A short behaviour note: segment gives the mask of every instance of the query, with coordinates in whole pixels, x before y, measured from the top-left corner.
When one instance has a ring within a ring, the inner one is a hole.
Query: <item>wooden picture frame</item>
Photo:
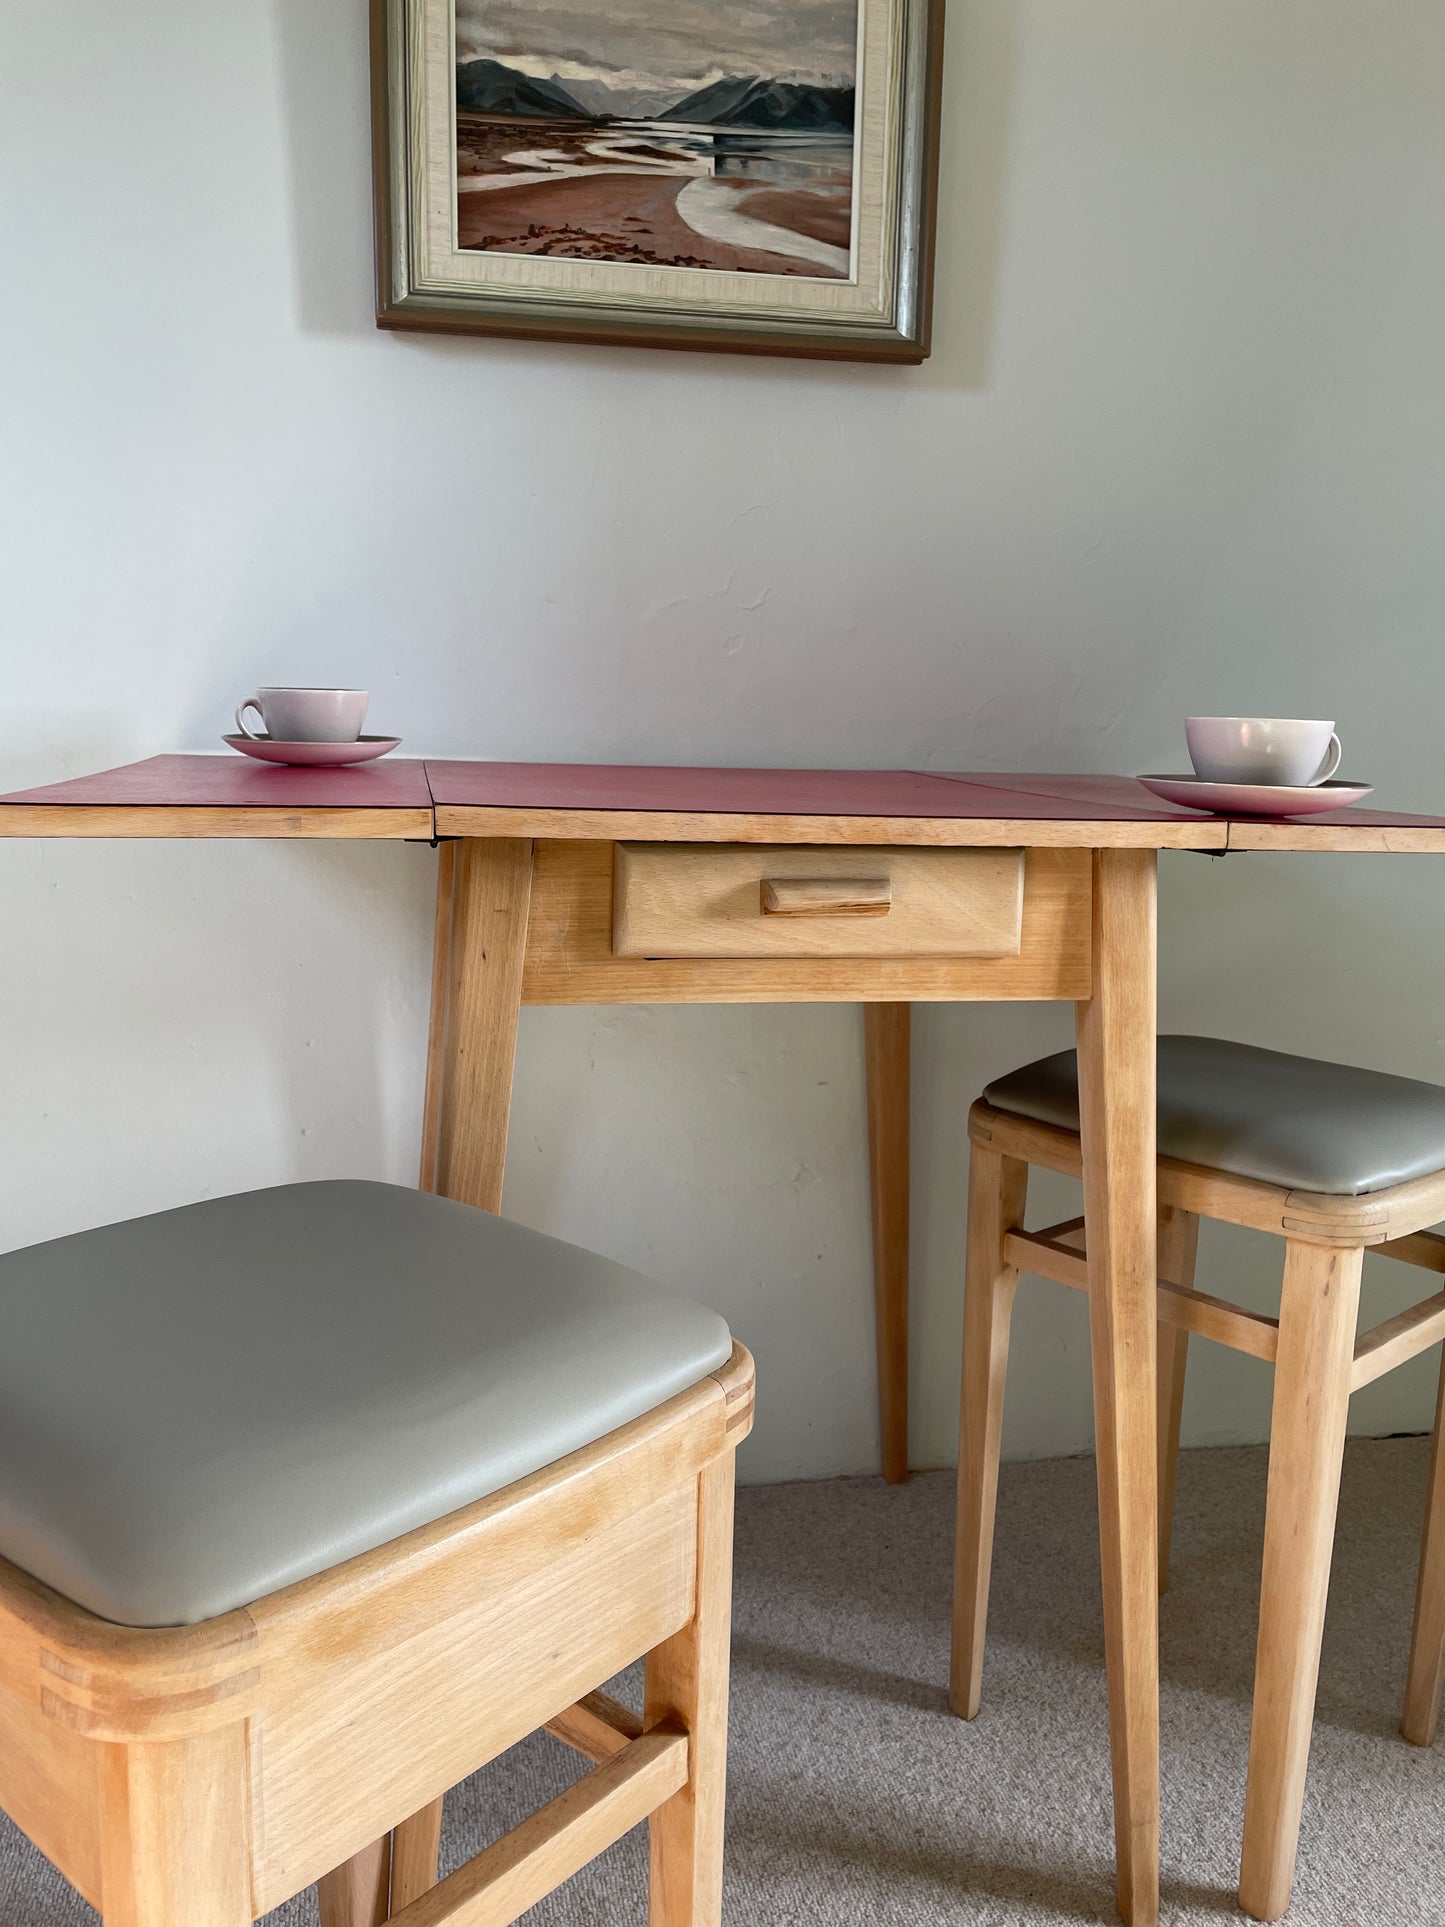
[[[373,0],[374,147],[377,221],[377,325],[387,328],[855,360],[921,362],[929,352],[944,0],[762,0],[761,9],[718,9],[714,46],[681,44],[683,13],[658,0],[595,9],[596,72],[578,63],[577,9],[554,16],[569,28],[566,50],[546,6],[526,0]],[[737,40],[739,19],[770,25],[791,73],[726,76],[728,66],[761,63],[769,48]],[[808,45],[809,20],[827,21],[833,38]],[[657,60],[640,63],[656,8]],[[683,79],[721,69],[725,76],[688,91]],[[674,76],[645,96],[653,66]],[[512,51],[533,30],[536,52]],[[856,19],[851,54],[843,37]]]

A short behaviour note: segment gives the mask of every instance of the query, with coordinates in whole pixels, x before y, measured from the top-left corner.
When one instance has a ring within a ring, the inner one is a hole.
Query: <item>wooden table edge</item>
[[[455,805],[345,806],[86,804],[0,802],[0,838],[426,840],[438,837],[757,843],[1189,850],[1211,854],[1269,851],[1334,853],[1445,854],[1445,826],[1251,822],[1182,818],[1178,822],[968,817],[869,817]]]
[[[597,841],[623,840],[735,843],[767,842],[872,845],[933,845],[954,847],[1169,848],[1224,852],[1229,826],[1211,819],[1180,818],[1177,823],[990,817],[830,816],[592,809],[550,809],[527,806],[480,806],[437,803],[436,830],[439,837],[532,838]]]
[[[1337,853],[1360,852],[1407,854],[1445,854],[1445,827],[1431,825],[1310,822],[1245,822],[1236,820],[1228,823],[1230,852],[1279,851]]]
[[[429,806],[321,807],[102,804],[46,804],[0,803],[0,837],[147,839],[320,839],[324,840],[433,839],[433,812]]]

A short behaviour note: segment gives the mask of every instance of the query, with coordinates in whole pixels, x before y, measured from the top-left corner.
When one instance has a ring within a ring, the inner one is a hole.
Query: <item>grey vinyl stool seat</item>
[[[1417,1080],[1207,1037],[1168,1035],[1158,1039],[1157,1079],[1159,1155],[1288,1189],[1358,1197],[1445,1169],[1445,1089]],[[1079,1129],[1077,1055],[1071,1050],[1041,1059],[988,1084],[983,1101],[1000,1110],[1075,1132]]]
[[[1254,1697],[1240,1862],[1239,1904],[1258,1920],[1278,1920],[1290,1901],[1299,1838],[1347,1418],[1352,1393],[1445,1339],[1445,1236],[1429,1228],[1445,1220],[1445,1090],[1424,1082],[1209,1038],[1172,1035],[1157,1040],[1158,1574],[1167,1585],[1182,1403],[1191,1336],[1243,1351],[1275,1368]],[[1097,1330],[1100,1307],[1085,1218],[1026,1229],[1028,1185],[1033,1167],[1077,1175],[1083,1163],[1076,1054],[1064,1051],[993,1081],[970,1110],[969,1211],[951,1704],[967,1720],[980,1710],[1011,1310],[1019,1278],[1030,1274],[1084,1292]],[[1436,1732],[1445,1674],[1445,1382],[1442,1375],[1401,1732],[1415,1745],[1429,1745]],[[1196,1246],[1202,1217],[1279,1236],[1285,1256],[1277,1317],[1196,1289]],[[1369,1250],[1432,1275],[1428,1296],[1368,1329],[1357,1329],[1365,1253]],[[1096,1399],[1113,1399],[1117,1365],[1107,1348],[1093,1354]],[[1137,1352],[1124,1369],[1147,1369]]]
[[[706,1377],[728,1361],[732,1343],[723,1319],[609,1260],[462,1204],[383,1183],[326,1181],[248,1192],[54,1240],[0,1257],[0,1555],[96,1615],[131,1626],[181,1626],[214,1617],[439,1519],[599,1439]]]

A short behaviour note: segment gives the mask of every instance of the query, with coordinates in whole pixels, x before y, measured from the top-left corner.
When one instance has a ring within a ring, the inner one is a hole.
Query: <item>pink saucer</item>
[[[1320,814],[1357,804],[1370,794],[1373,786],[1333,779],[1307,787],[1220,782],[1182,776],[1146,775],[1138,779],[1146,789],[1166,800],[1184,807],[1220,814],[1281,818]]]
[[[265,736],[253,738],[238,734],[225,734],[222,739],[229,747],[245,755],[271,763],[297,766],[334,767],[368,762],[385,755],[399,746],[401,739],[364,735],[351,742],[279,742]]]

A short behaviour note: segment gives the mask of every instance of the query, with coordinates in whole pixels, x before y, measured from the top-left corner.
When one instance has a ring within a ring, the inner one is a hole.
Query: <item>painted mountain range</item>
[[[553,74],[551,83],[576,99],[587,112],[600,118],[657,119],[675,102],[675,92],[659,92],[656,87],[648,88],[629,86],[620,82],[605,82],[599,79],[565,79],[559,74]]]
[[[531,116],[551,119],[590,120],[598,117],[589,112],[557,82],[529,76],[492,59],[482,58],[460,64],[457,69],[457,109],[478,114]]]
[[[711,125],[826,132],[851,132],[854,119],[854,89],[850,86],[830,87],[804,82],[771,79],[755,76],[729,76],[689,95],[667,110],[662,119]]]
[[[655,99],[631,98],[620,89],[610,89],[602,82],[577,82],[575,94],[557,75],[548,80],[528,75],[486,57],[462,63],[457,67],[457,107],[472,114],[602,122],[618,118],[666,120],[701,125],[838,134],[852,132],[854,113],[854,88],[746,75],[725,77],[669,105]]]

